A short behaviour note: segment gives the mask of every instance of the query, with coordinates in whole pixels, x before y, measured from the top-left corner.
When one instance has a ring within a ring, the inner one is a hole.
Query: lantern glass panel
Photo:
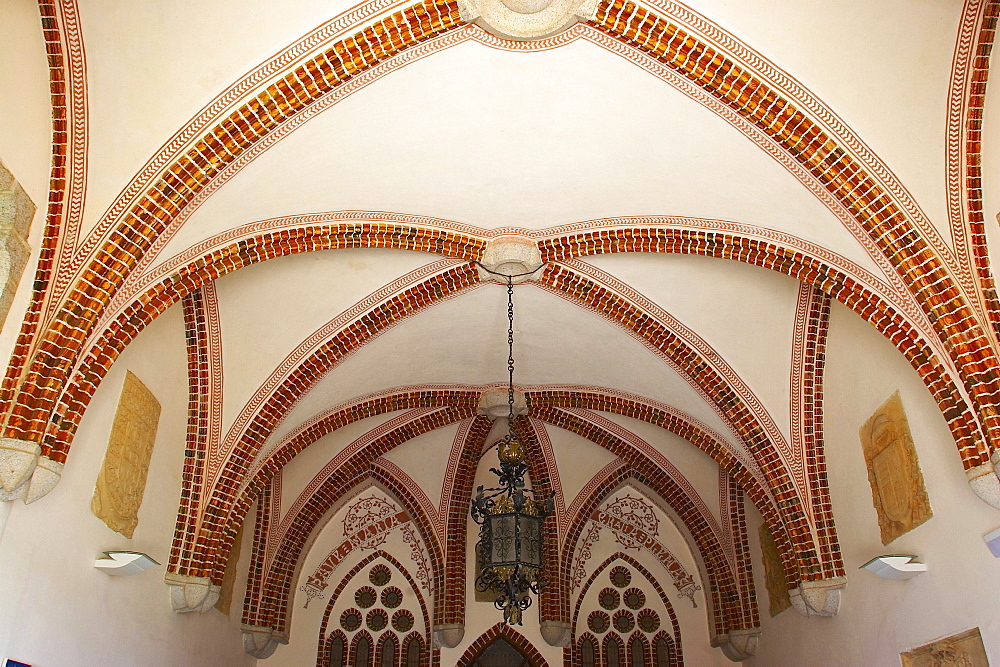
[[[541,520],[538,516],[523,515],[519,515],[520,553],[519,561],[530,566],[541,567]]]
[[[497,565],[502,564],[515,563],[517,559],[516,546],[516,515],[507,514],[493,515],[488,519],[491,526],[490,564]]]

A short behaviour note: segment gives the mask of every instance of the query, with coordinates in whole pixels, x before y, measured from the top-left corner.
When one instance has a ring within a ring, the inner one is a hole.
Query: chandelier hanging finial
[[[522,612],[532,604],[530,593],[538,594],[544,585],[543,566],[544,542],[542,532],[545,519],[554,512],[553,494],[536,494],[534,490],[525,488],[526,454],[523,443],[516,435],[514,424],[514,366],[513,345],[514,339],[513,278],[518,276],[506,275],[508,302],[508,433],[496,444],[500,467],[489,469],[499,477],[499,486],[487,489],[479,485],[472,507],[472,517],[481,527],[477,552],[481,573],[476,582],[479,591],[493,590],[497,595],[493,604],[504,613],[504,622],[517,626],[522,623]]]

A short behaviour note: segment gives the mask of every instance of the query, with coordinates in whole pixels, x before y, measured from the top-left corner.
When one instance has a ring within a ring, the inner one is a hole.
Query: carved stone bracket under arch
[[[436,644],[442,648],[454,648],[458,646],[464,638],[465,632],[465,627],[464,623],[449,623],[443,624],[435,625],[433,632],[433,637]]]
[[[831,577],[831,578],[802,582],[800,586],[789,591],[792,606],[803,616],[816,616],[831,617],[836,615],[839,611],[841,600],[841,593],[847,582],[846,577]]]
[[[754,628],[730,630],[728,633],[711,638],[711,645],[721,649],[725,656],[733,662],[742,662],[755,656],[761,631],[759,627]]]
[[[1000,449],[993,452],[990,461],[966,470],[967,479],[971,489],[982,501],[995,508],[1000,510],[1000,460]]]
[[[288,637],[280,633],[275,632],[272,628],[259,626],[241,625],[245,653],[257,659],[265,659],[270,657],[275,651],[279,644],[288,644]]]
[[[221,586],[214,585],[209,578],[176,574],[168,571],[163,579],[169,588],[169,592],[172,609],[177,613],[204,612],[212,609],[218,600],[221,592]]]
[[[56,485],[61,478],[63,465],[39,454],[41,450],[37,444],[29,441],[7,438],[0,438],[0,502],[20,499],[29,504],[48,494]]]

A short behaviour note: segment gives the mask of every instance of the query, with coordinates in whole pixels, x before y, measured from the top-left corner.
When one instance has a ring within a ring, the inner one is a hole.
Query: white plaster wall
[[[187,410],[186,364],[181,310],[177,305],[152,323],[123,354],[99,389],[79,428],[61,483],[48,496],[31,505],[13,504],[0,547],[0,655],[41,667],[61,665],[130,665],[187,666],[252,665],[256,662],[243,654],[237,611],[231,619],[213,609],[204,614],[174,614],[163,579],[173,533],[179,497]],[[160,401],[162,410],[138,527],[130,540],[112,531],[91,513],[90,504],[126,370],[134,372]],[[93,568],[94,559],[110,548],[143,551],[162,564],[131,577],[113,577]],[[238,611],[240,597],[233,602]]]
[[[760,517],[748,504],[748,524],[762,619],[762,638],[757,656],[746,664],[774,666],[840,665],[900,665],[900,652],[978,625],[992,662],[1000,661],[1000,628],[998,566],[981,537],[1000,525],[1000,513],[981,502],[969,489],[951,435],[930,394],[902,356],[878,332],[837,303],[831,311],[831,333],[828,347],[824,420],[831,495],[849,583],[843,594],[840,614],[833,618],[804,618],[790,608],[773,619],[769,618],[758,537]],[[865,421],[898,388],[904,405],[934,514],[930,520],[888,545],[882,546],[858,433]],[[914,554],[931,569],[910,581],[885,580],[858,568],[876,555]]]

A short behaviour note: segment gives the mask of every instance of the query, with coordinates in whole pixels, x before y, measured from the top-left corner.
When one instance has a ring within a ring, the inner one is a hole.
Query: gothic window
[[[623,661],[620,640],[615,634],[607,638],[605,644],[605,662],[608,667],[621,667]]]
[[[631,667],[647,667],[647,650],[645,640],[638,633],[632,636],[630,643],[630,661]]]
[[[355,667],[373,667],[372,662],[372,651],[371,638],[366,632],[362,632],[355,640],[352,652],[353,656],[353,660],[351,664]]]
[[[471,667],[532,667],[531,663],[518,649],[503,638],[499,637],[483,650],[471,663]]]
[[[346,659],[345,643],[343,635],[339,633],[329,638],[328,651],[329,658],[328,663],[329,667],[342,667],[347,664]]]
[[[669,667],[671,664],[671,653],[672,653],[669,641],[665,636],[661,635],[656,642],[656,663],[657,667]]]
[[[397,644],[395,636],[391,634],[387,634],[382,637],[381,647],[380,667],[395,667],[396,664]]]
[[[581,667],[594,667],[595,663],[595,656],[594,643],[592,639],[587,637],[582,640],[580,651],[580,655]]]
[[[418,635],[412,633],[406,641],[406,667],[420,667],[421,647],[421,641]]]

